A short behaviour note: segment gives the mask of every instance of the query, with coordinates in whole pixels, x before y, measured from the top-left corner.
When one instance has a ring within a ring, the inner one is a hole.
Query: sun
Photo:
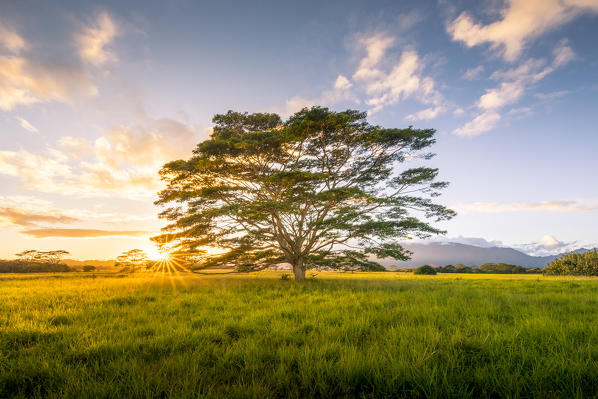
[[[165,261],[169,260],[170,256],[169,253],[160,251],[156,248],[155,247],[148,250],[147,253],[148,258],[153,261]]]

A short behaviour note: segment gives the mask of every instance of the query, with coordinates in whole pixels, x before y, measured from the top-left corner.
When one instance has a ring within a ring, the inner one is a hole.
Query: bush
[[[594,249],[583,253],[572,253],[566,254],[548,264],[544,271],[548,275],[571,275],[594,276],[598,276],[598,249]]]
[[[423,275],[435,275],[437,274],[437,270],[433,267],[429,265],[424,265],[419,267],[414,270],[414,274]]]

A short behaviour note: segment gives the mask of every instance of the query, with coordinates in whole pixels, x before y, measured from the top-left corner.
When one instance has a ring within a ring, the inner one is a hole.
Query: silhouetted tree
[[[121,271],[134,272],[138,270],[143,268],[147,268],[148,264],[148,260],[147,255],[143,250],[138,249],[134,249],[122,253],[121,255],[116,258],[115,266],[121,268]]]
[[[297,112],[284,123],[276,114],[230,112],[213,117],[215,125],[210,139],[199,144],[190,160],[178,160],[166,164],[160,173],[167,186],[159,195],[158,205],[173,205],[160,214],[172,223],[165,228],[165,234],[153,239],[160,244],[170,243],[180,251],[193,251],[202,246],[212,246],[220,251],[205,254],[202,267],[233,267],[239,270],[257,270],[283,263],[291,264],[296,280],[303,280],[307,268],[352,269],[368,270],[379,267],[372,257],[408,260],[410,253],[396,242],[401,238],[443,233],[407,211],[414,211],[423,217],[438,221],[450,219],[456,213],[431,201],[447,183],[435,182],[438,172],[435,168],[416,166],[401,171],[398,166],[407,161],[421,163],[435,155],[424,151],[435,142],[433,129],[396,129],[370,125],[366,120],[366,113],[355,111],[333,112],[326,108],[315,107]]]
[[[27,250],[20,253],[14,254],[21,260],[27,262],[42,263],[59,264],[63,256],[71,254],[67,251],[63,250],[43,251],[31,250]]]

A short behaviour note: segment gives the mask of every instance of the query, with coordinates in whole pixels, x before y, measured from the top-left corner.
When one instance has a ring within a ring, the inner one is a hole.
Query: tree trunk
[[[300,259],[293,263],[292,266],[294,277],[295,281],[304,281],[305,279],[305,271],[303,259]]]

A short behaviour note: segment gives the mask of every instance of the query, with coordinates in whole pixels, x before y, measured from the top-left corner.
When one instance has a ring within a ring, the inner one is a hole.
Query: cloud
[[[494,240],[490,241],[480,237],[463,237],[465,236],[449,237],[440,236],[430,239],[422,240],[422,242],[427,242],[454,243],[469,245],[486,248],[497,247],[503,247],[505,246],[503,242]]]
[[[4,222],[3,225],[32,226],[38,223],[63,224],[73,223],[79,221],[78,219],[68,216],[54,213],[55,212],[40,213],[29,210],[13,208],[4,208],[0,207],[0,222]]]
[[[557,91],[546,93],[538,93],[534,94],[534,96],[541,100],[546,101],[548,101],[556,99],[567,95],[572,93],[572,91],[570,90],[559,90],[561,91]]]
[[[16,116],[15,118],[19,123],[22,128],[31,132],[38,132],[38,129],[29,122],[23,118]]]
[[[496,112],[487,111],[482,113],[477,116],[471,121],[456,129],[453,132],[455,135],[467,137],[475,136],[487,131],[493,129],[501,118],[501,115]]]
[[[125,230],[110,230],[88,229],[78,229],[56,228],[44,228],[40,229],[30,229],[21,231],[22,234],[28,235],[37,238],[48,238],[52,237],[57,238],[85,238],[108,237],[126,236],[133,237],[151,234],[151,232],[145,231],[139,231],[133,230],[129,231]]]
[[[360,38],[357,42],[357,48],[365,51],[365,57],[361,60],[357,69],[352,77],[364,90],[367,97],[365,103],[370,106],[370,113],[376,112],[387,106],[393,105],[408,98],[413,97],[422,103],[433,106],[408,116],[412,120],[433,118],[446,110],[446,102],[441,94],[437,89],[433,79],[423,75],[424,63],[415,50],[407,49],[402,51],[398,61],[390,63],[386,61],[386,54],[395,42],[394,38],[383,32],[373,35]]]
[[[594,199],[574,199],[572,200],[546,201],[527,203],[510,203],[478,202],[463,204],[458,204],[450,207],[461,212],[488,213],[510,212],[531,211],[554,212],[598,212],[598,200]]]
[[[542,256],[555,255],[570,252],[580,248],[581,245],[577,241],[571,242],[564,242],[557,239],[551,235],[545,235],[538,240],[538,241],[530,243],[514,245],[513,247],[523,251],[532,256]]]
[[[153,197],[162,186],[157,172],[165,162],[183,157],[188,157],[201,136],[201,129],[167,118],[147,121],[144,125],[128,126],[124,125],[107,131],[93,142],[78,138],[66,136],[59,139],[57,148],[48,148],[43,154],[37,154],[27,151],[0,151],[0,174],[18,177],[24,189],[42,192],[82,197],[101,197],[142,198]]]
[[[107,48],[117,35],[118,31],[117,25],[108,13],[104,11],[98,14],[94,21],[91,22],[90,25],[83,28],[82,32],[76,35],[76,40],[80,57],[87,62],[95,66],[100,66],[108,62],[117,60],[116,55],[107,49]]]
[[[478,78],[479,78],[479,76],[484,70],[485,69],[483,65],[479,65],[479,66],[467,70],[464,75],[463,77],[468,80],[474,80]]]
[[[443,106],[435,106],[437,107],[432,107],[416,112],[418,113],[411,114],[406,117],[407,120],[415,121],[420,120],[429,120],[434,118],[445,111],[447,109]]]
[[[594,0],[507,0],[500,12],[500,19],[488,24],[476,23],[468,12],[464,12],[448,23],[447,30],[453,40],[463,42],[468,48],[484,44],[489,44],[491,49],[508,61],[515,61],[521,54],[526,45],[533,39],[570,21],[584,13],[593,13],[598,12],[598,2]]]
[[[27,48],[28,46],[27,42],[15,31],[10,28],[0,24],[0,44],[11,53],[18,53]]]
[[[88,64],[98,67],[118,58],[108,48],[118,33],[118,28],[108,13],[102,11],[89,26],[85,26],[75,37],[76,49],[59,57],[31,51],[36,47],[30,44],[13,30],[0,24],[0,108],[8,112],[17,106],[52,101],[73,103],[82,98],[97,95],[98,91]]]
[[[315,98],[309,99],[301,97],[294,97],[286,101],[285,109],[282,113],[286,116],[298,111],[303,108],[318,105],[330,106],[341,102],[348,101],[356,103],[360,102],[351,90],[353,84],[349,79],[342,75],[339,75],[335,81],[332,88],[323,92],[321,95]]]
[[[398,42],[394,37],[384,32],[379,32],[374,34],[358,36],[354,43],[355,51],[365,53],[361,58],[355,71],[350,78],[339,74],[331,89],[323,92],[320,96],[311,99],[296,97],[287,100],[285,114],[289,114],[304,107],[315,105],[331,105],[346,101],[360,103],[359,97],[365,97],[365,103],[369,108],[369,114],[377,112],[386,107],[393,105],[410,98],[415,99],[428,107],[407,116],[409,120],[431,119],[447,111],[448,103],[437,89],[435,81],[430,77],[423,74],[425,63],[414,49],[403,49],[398,60],[388,56],[388,51]]]
[[[496,71],[491,75],[491,79],[501,81],[496,87],[489,89],[479,98],[475,104],[479,112],[473,120],[454,130],[453,133],[460,136],[474,136],[493,129],[502,118],[500,110],[504,107],[518,102],[529,88],[574,58],[574,54],[568,45],[565,39],[553,51],[554,59],[549,65],[545,59],[529,59],[514,68]]]
[[[68,102],[81,96],[91,96],[97,94],[97,89],[93,82],[91,74],[79,64],[62,61],[58,62],[38,59],[28,56],[0,55],[0,109],[11,111],[15,106],[31,104],[43,101],[53,101]]]
[[[340,90],[344,90],[348,89],[352,87],[352,83],[344,76],[343,75],[339,75],[336,80],[334,85],[334,89]]]

